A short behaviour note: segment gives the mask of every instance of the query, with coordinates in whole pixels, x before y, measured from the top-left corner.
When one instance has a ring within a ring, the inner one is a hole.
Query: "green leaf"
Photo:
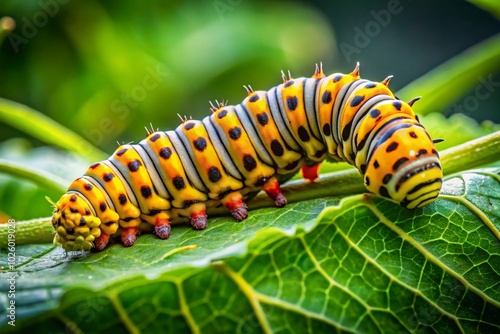
[[[450,177],[444,184],[441,199],[421,209],[407,210],[390,202],[367,195],[357,195],[343,199],[327,197],[292,204],[283,209],[266,208],[253,211],[248,220],[236,224],[226,217],[214,219],[205,231],[195,231],[187,227],[175,227],[169,240],[159,240],[152,235],[141,236],[134,247],[112,246],[97,254],[77,253],[66,255],[62,249],[46,245],[19,246],[16,250],[16,328],[8,326],[6,313],[0,315],[4,330],[33,331],[107,332],[111,331],[228,332],[312,331],[385,332],[429,331],[442,332],[492,332],[500,330],[500,246],[500,178],[498,169],[484,169]],[[0,288],[8,291],[8,273],[0,273]],[[3,267],[8,264],[5,250],[0,260]]]
[[[57,199],[61,194],[61,192],[39,187],[29,182],[19,179],[13,178],[9,178],[4,175],[0,175],[0,212],[5,215],[18,221],[22,221],[30,219],[34,217],[44,217],[51,213],[52,207],[46,199],[46,197]],[[4,235],[4,226],[0,223],[0,235]],[[0,240],[0,247],[4,247],[5,239]]]
[[[65,192],[67,188],[67,181],[66,181],[58,176],[33,167],[26,166],[6,160],[0,159],[0,172],[7,173],[17,177],[25,179],[31,181],[39,186],[61,192]]]
[[[480,124],[474,119],[463,114],[454,114],[447,118],[443,115],[439,113],[431,113],[420,118],[422,123],[431,136],[431,138],[441,138],[445,141],[437,145],[440,151],[450,148],[492,133],[500,130],[500,125],[487,122]]]
[[[86,156],[92,160],[102,160],[106,155],[90,143],[75,133],[46,116],[35,110],[19,103],[5,99],[0,98],[0,122],[10,125],[20,130],[24,131],[45,142],[67,150],[73,152]]]
[[[415,104],[415,111],[420,114],[424,115],[434,112],[442,112],[455,101],[476,86],[485,82],[491,79],[492,74],[499,69],[500,59],[500,34],[497,34],[465,51],[442,64],[416,80],[398,92],[398,96],[406,101],[417,96],[423,96],[422,100]]]
[[[42,147],[34,148],[25,139],[11,139],[0,144],[0,212],[18,221],[41,217],[48,216],[52,210],[51,205],[47,202],[46,197],[56,200],[65,192],[70,182],[88,168],[89,162],[69,153],[60,151],[49,147]],[[2,247],[5,240],[0,239],[0,247]],[[51,239],[41,236],[43,240]],[[0,231],[3,228],[0,223]]]
[[[494,0],[468,0],[468,1],[485,10],[496,16],[498,18],[500,18],[500,4],[498,1]]]

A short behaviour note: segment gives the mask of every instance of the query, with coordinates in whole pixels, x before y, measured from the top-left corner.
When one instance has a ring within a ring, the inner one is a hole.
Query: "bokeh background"
[[[194,1],[94,1],[42,0],[26,1],[4,0],[0,3],[0,14],[10,16],[18,22],[14,34],[5,40],[0,50],[1,77],[0,95],[38,110],[79,133],[106,151],[113,151],[117,142],[141,139],[150,122],[156,127],[167,129],[179,124],[177,113],[198,118],[208,114],[208,101],[217,99],[237,103],[246,97],[242,85],[249,84],[256,89],[267,89],[280,82],[280,70],[290,70],[294,76],[311,76],[315,62],[322,61],[326,72],[350,71],[357,60],[362,64],[362,77],[380,80],[391,73],[396,76],[390,85],[395,91],[471,46],[500,31],[500,22],[488,13],[468,2],[456,1],[300,1],[254,1],[246,0]],[[500,123],[500,114],[492,112],[498,104],[500,93],[496,92],[495,96],[485,101],[470,116],[480,120],[490,119]],[[1,124],[0,139],[27,135]],[[358,32],[367,30],[375,36],[363,39]],[[387,20],[381,11],[389,12],[390,7],[394,13]],[[150,80],[151,72],[157,75]],[[385,27],[378,23],[385,20]]]
[[[379,81],[391,74],[395,75],[390,87],[396,91],[472,46],[500,32],[500,21],[491,14],[467,1],[396,0],[318,1],[211,0],[207,1],[153,1],[1,0],[0,16],[11,16],[16,22],[16,29],[4,39],[0,49],[0,96],[32,107],[74,131],[105,152],[111,153],[117,146],[116,142],[137,142],[145,136],[144,126],[169,130],[180,124],[177,114],[201,118],[209,114],[209,100],[227,100],[234,105],[247,96],[242,86],[249,84],[255,89],[267,89],[281,82],[281,70],[290,70],[295,77],[312,75],[315,63],[322,62],[327,73],[351,71],[359,60],[362,77]],[[45,145],[26,133],[0,122],[0,155],[7,146],[22,145],[24,149],[21,154],[28,155],[31,148]],[[480,121],[488,120],[500,124],[500,89],[494,88],[489,97],[472,108],[465,108],[465,114]],[[450,117],[458,111],[451,105],[444,110],[432,110]],[[491,80],[500,86],[500,73],[491,73]],[[70,168],[77,175],[85,172],[83,168]],[[399,96],[407,100],[413,96]],[[57,174],[59,170],[49,167]]]

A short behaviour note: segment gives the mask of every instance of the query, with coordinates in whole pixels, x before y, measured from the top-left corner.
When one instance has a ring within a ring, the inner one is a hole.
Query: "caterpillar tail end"
[[[55,209],[52,218],[52,224],[56,232],[54,239],[54,244],[60,244],[67,252],[72,251],[85,251],[93,248],[95,240],[101,236],[101,228],[100,230],[101,220],[97,217],[93,216],[87,203],[75,194],[67,193],[55,204]]]

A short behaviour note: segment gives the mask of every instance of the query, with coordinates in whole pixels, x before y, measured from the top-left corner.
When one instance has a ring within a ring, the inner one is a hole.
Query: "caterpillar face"
[[[135,243],[141,224],[153,225],[155,235],[162,239],[169,238],[171,231],[170,223],[187,218],[194,229],[204,229],[207,225],[206,207],[224,205],[236,221],[244,220],[248,215],[244,198],[248,193],[264,190],[278,208],[287,204],[277,180],[286,180],[301,167],[303,176],[313,182],[318,176],[318,164],[325,159],[345,161],[355,166],[363,176],[368,191],[389,199],[411,209],[425,205],[436,199],[439,194],[443,177],[438,154],[431,139],[412,110],[413,101],[406,103],[397,99],[387,86],[391,76],[379,83],[359,78],[359,64],[350,74],[336,73],[326,77],[319,65],[311,78],[287,78],[283,73],[283,83],[266,91],[255,91],[249,86],[245,87],[249,96],[239,104],[232,106],[217,102],[211,105],[212,114],[201,121],[182,119],[182,124],[173,131],[147,131],[147,137],[137,144],[120,146],[108,159],[91,165],[83,176],[73,181],[68,190],[55,205],[52,222],[56,232],[55,241],[68,251],[104,249],[111,237],[120,231],[123,244],[128,247]]]
[[[56,232],[54,239],[54,244],[60,244],[67,251],[71,251],[88,250],[92,248],[96,239],[101,236],[101,231],[100,227],[101,223],[100,219],[94,216],[91,206],[80,196],[74,193],[66,193],[59,201],[56,205],[55,211],[52,218],[52,224]]]

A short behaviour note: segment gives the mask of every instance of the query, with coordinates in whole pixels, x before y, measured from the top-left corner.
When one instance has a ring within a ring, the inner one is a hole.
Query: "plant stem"
[[[15,223],[15,238],[14,240],[16,245],[33,244],[51,243],[54,235],[54,230],[51,223],[51,217],[47,218],[42,218],[24,221]],[[9,228],[7,224],[0,224],[0,248],[4,248],[7,247],[8,241]]]
[[[354,167],[346,170],[324,174],[322,174],[317,182],[312,182],[301,179],[290,181],[286,183],[282,190],[289,203],[298,202],[317,198],[358,194],[366,191],[362,177]],[[255,209],[265,207],[270,207],[275,206],[273,202],[265,193],[261,193],[249,202],[249,209]]]
[[[441,152],[441,161],[444,173],[448,175],[468,169],[474,168],[498,161],[500,157],[500,130],[493,133],[467,142],[463,144],[450,148]]]

